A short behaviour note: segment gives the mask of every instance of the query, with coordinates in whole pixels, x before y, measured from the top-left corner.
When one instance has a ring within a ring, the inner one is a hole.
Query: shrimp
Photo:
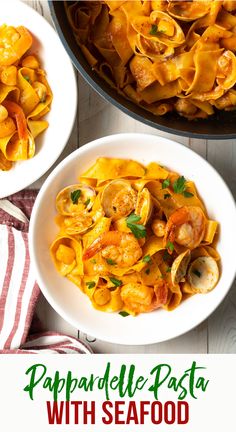
[[[27,125],[25,115],[22,109],[18,104],[14,102],[9,100],[6,100],[2,102],[2,104],[6,109],[8,112],[9,116],[14,118],[16,122],[19,138],[20,139],[27,141],[29,137],[27,129]]]
[[[175,242],[190,249],[193,249],[199,246],[204,236],[206,224],[206,220],[205,216],[203,212],[199,207],[191,206],[186,206],[178,209],[172,213],[167,222],[166,227],[164,239],[164,245],[167,246],[169,242]],[[169,253],[173,252],[170,249]]]
[[[167,301],[168,289],[165,283],[161,281],[161,285],[155,285],[154,288],[149,286],[144,285],[140,283],[129,283],[125,285],[121,288],[121,297],[124,304],[124,308],[131,312],[136,314],[141,313],[150,312],[164,305]]]
[[[142,250],[137,240],[132,233],[126,233],[118,231],[110,231],[104,233],[97,238],[85,251],[83,255],[83,260],[87,260],[96,254],[101,251],[103,257],[107,260],[111,260],[120,267],[130,267],[134,265],[142,255]]]
[[[32,37],[28,30],[24,27],[20,26],[16,28],[9,26],[4,25],[0,27],[0,66],[8,66],[13,64],[23,56],[27,50],[31,47],[32,43]]]

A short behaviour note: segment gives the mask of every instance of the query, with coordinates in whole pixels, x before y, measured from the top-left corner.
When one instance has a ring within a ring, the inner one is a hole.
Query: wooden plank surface
[[[83,145],[92,140],[110,134],[125,132],[144,132],[163,136],[179,142],[191,148],[209,161],[219,172],[228,184],[235,197],[236,195],[236,142],[232,140],[224,141],[210,141],[184,138],[158,131],[132,119],[104,100],[91,89],[79,75],[78,78],[79,103],[77,120],[70,139],[60,160],[76,148]],[[73,335],[78,335],[89,343],[96,353],[118,353],[122,352],[133,353],[207,353],[236,353],[236,282],[233,287],[223,303],[210,318],[195,329],[180,337],[167,342],[153,345],[137,347],[130,347],[106,343],[84,334],[73,328],[57,315],[42,296],[38,305],[38,313],[46,329],[61,331]],[[51,22],[47,1],[24,1],[27,3]],[[47,174],[36,183],[34,187],[40,187]]]

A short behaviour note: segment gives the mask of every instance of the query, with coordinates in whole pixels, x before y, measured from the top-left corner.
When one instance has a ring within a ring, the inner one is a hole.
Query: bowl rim
[[[160,125],[136,112],[128,108],[117,99],[109,94],[108,91],[104,90],[88,73],[81,63],[79,61],[75,55],[68,42],[62,30],[57,17],[54,6],[55,0],[48,0],[49,8],[53,22],[59,37],[64,47],[75,67],[88,84],[95,90],[97,94],[101,96],[104,100],[109,102],[113,105],[118,108],[124,113],[129,116],[153,128],[167,133],[185,137],[192,138],[214,140],[228,140],[236,138],[236,129],[235,133],[219,134],[189,132],[177,129],[163,125]]]
[[[85,326],[69,316],[57,302],[44,283],[37,263],[36,254],[36,246],[34,240],[36,222],[41,202],[47,189],[50,185],[51,181],[73,160],[79,158],[81,154],[88,152],[96,148],[101,144],[111,143],[114,140],[120,139],[121,140],[133,139],[138,136],[144,139],[145,138],[149,137],[158,139],[158,136],[154,134],[136,133],[122,133],[120,134],[114,134],[96,139],[77,149],[60,162],[47,178],[39,192],[34,205],[30,221],[29,230],[29,249],[32,265],[33,265],[38,283],[42,292],[55,311],[66,321],[76,328],[78,328],[85,333],[91,333]],[[151,335],[146,340],[139,343],[132,344],[131,340],[127,341],[123,341],[121,337],[114,342],[111,337],[102,337],[96,334],[96,328],[93,336],[106,342],[114,343],[118,345],[131,345],[136,346],[149,345],[170,340],[187,333],[195,328],[208,318],[222,303],[232,286],[236,275],[236,266],[230,278],[228,287],[220,301],[209,308],[207,312],[193,323],[187,330],[178,330],[173,336],[160,338],[156,342]],[[206,164],[215,176],[223,183],[234,208],[235,214],[236,216],[236,203],[231,191],[227,184],[218,172],[208,161],[188,147],[186,147],[175,141],[161,137],[161,139],[170,143],[175,144],[177,149],[180,148],[185,150],[193,154]]]
[[[35,182],[41,178],[53,166],[60,156],[65,148],[72,132],[77,113],[78,97],[78,91],[75,70],[70,58],[64,47],[62,46],[65,56],[68,60],[68,67],[72,70],[70,75],[71,79],[71,87],[73,87],[73,103],[74,107],[73,109],[74,113],[69,122],[68,123],[68,131],[67,138],[64,143],[61,147],[60,151],[54,152],[54,156],[51,158],[50,165],[45,164],[41,166],[41,170],[40,174],[32,171],[31,180],[22,180],[22,183],[18,186],[16,185],[14,189],[11,193],[12,194],[19,192],[19,191],[31,186]],[[21,7],[28,11],[29,14],[37,16],[44,24],[48,30],[54,34],[55,38],[61,46],[60,38],[58,41],[58,35],[55,29],[48,21],[45,17],[32,7],[28,4],[20,2],[20,7]],[[0,194],[0,199],[4,198],[9,195],[4,194]],[[52,110],[53,108],[53,99],[52,101]],[[37,31],[36,33],[35,33],[37,38]],[[47,133],[47,130],[44,132]],[[24,163],[24,161],[21,162]]]

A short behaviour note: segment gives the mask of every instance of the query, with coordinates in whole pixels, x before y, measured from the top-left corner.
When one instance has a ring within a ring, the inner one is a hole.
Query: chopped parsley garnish
[[[90,202],[90,198],[89,198],[85,201],[84,205],[87,207],[88,206]]]
[[[172,196],[168,193],[166,194],[164,194],[164,199],[167,199],[171,197]]]
[[[171,272],[171,267],[168,267],[166,270],[167,273]]]
[[[186,180],[184,176],[182,176],[178,178],[178,179],[174,181],[173,185],[173,189],[175,193],[180,194],[181,194],[187,198],[194,196],[192,193],[187,191],[186,188]]]
[[[163,30],[158,30],[158,28],[156,24],[152,24],[151,27],[149,34],[152,35],[157,35],[161,33],[165,33],[164,32]]]
[[[131,215],[126,218],[126,222],[127,226],[131,231],[136,238],[138,239],[146,237],[146,230],[145,226],[137,223],[138,222],[142,219],[141,218],[140,216],[133,213]]]
[[[78,204],[78,201],[81,195],[81,190],[79,189],[77,190],[73,190],[75,191],[71,192],[71,199],[73,203],[74,204]]]
[[[144,256],[142,261],[146,263],[147,263],[151,262],[151,258],[150,255],[145,255],[147,256]]]
[[[115,265],[116,263],[116,262],[109,258],[106,259],[107,264],[111,265]]]
[[[96,282],[91,281],[90,282],[86,282],[86,287],[87,285],[88,289],[90,289],[94,288],[96,284],[94,283]]]
[[[150,273],[150,268],[147,268],[145,271],[145,272],[148,276]]]
[[[177,177],[179,178],[175,180],[173,184],[173,189],[175,193],[177,193],[181,194],[185,191],[186,187],[186,178],[185,180],[184,176],[180,176],[182,177]]]
[[[122,285],[122,281],[118,279],[111,277],[109,278],[110,280],[114,285],[114,286],[118,287]]]
[[[172,258],[168,251],[166,250],[165,250],[163,255],[163,259],[165,262],[169,260],[171,258]]]
[[[166,246],[168,250],[170,250],[172,253],[174,250],[174,244],[173,243],[169,241]]]
[[[156,35],[158,30],[157,25],[156,24],[152,24],[151,28],[149,33],[152,35]]]
[[[129,313],[125,311],[121,311],[120,313],[119,311],[119,315],[123,316],[121,317],[126,317],[130,315]]]
[[[92,259],[89,261],[93,264],[96,264],[96,259]]]
[[[30,78],[27,74],[26,76],[25,74],[24,79],[30,83]]]
[[[163,181],[162,184],[162,189],[168,188],[170,185],[170,181],[171,180],[167,179]]]
[[[200,278],[201,277],[201,273],[196,269],[194,269],[193,272],[196,276]]]
[[[183,192],[184,197],[189,198],[194,196],[194,194],[190,192],[186,191]]]

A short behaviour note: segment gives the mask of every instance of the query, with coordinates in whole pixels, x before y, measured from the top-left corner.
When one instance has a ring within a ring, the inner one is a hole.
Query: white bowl
[[[33,9],[20,1],[6,1],[1,3],[1,23],[5,23],[9,25],[18,26],[23,25],[29,29],[35,39],[31,51],[38,54],[42,67],[45,69],[48,81],[53,93],[53,99],[50,112],[45,117],[49,123],[49,128],[36,138],[36,155],[31,159],[16,163],[10,171],[6,172],[0,171],[0,199],[27,187],[39,178],[50,168],[60,155],[68,140],[73,126],[77,107],[77,91],[75,75],[72,64],[55,31],[47,21]]]
[[[48,178],[41,189],[34,206],[30,227],[30,248],[31,258],[35,266],[36,278],[43,293],[51,305],[64,319],[77,328],[95,337],[109,342],[133,345],[141,345],[159,342],[176,337],[192,329],[208,317],[222,301],[227,293],[234,279],[236,266],[235,255],[236,233],[235,229],[236,209],[234,200],[228,188],[218,173],[201,157],[189,149],[173,141],[152,135],[138,134],[119,134],[96,140],[75,151],[57,166]],[[116,313],[110,314],[97,311],[92,307],[88,298],[72,283],[58,274],[50,257],[49,248],[50,244],[56,236],[58,229],[54,222],[55,212],[55,198],[58,192],[67,185],[75,183],[79,175],[95,162],[99,156],[133,159],[145,164],[155,160],[194,181],[207,209],[210,217],[220,222],[220,236],[218,244],[218,250],[222,259],[222,272],[220,280],[216,288],[211,292],[205,295],[196,295],[182,303],[177,309],[171,312],[160,310],[135,317],[129,316],[125,318]]]

